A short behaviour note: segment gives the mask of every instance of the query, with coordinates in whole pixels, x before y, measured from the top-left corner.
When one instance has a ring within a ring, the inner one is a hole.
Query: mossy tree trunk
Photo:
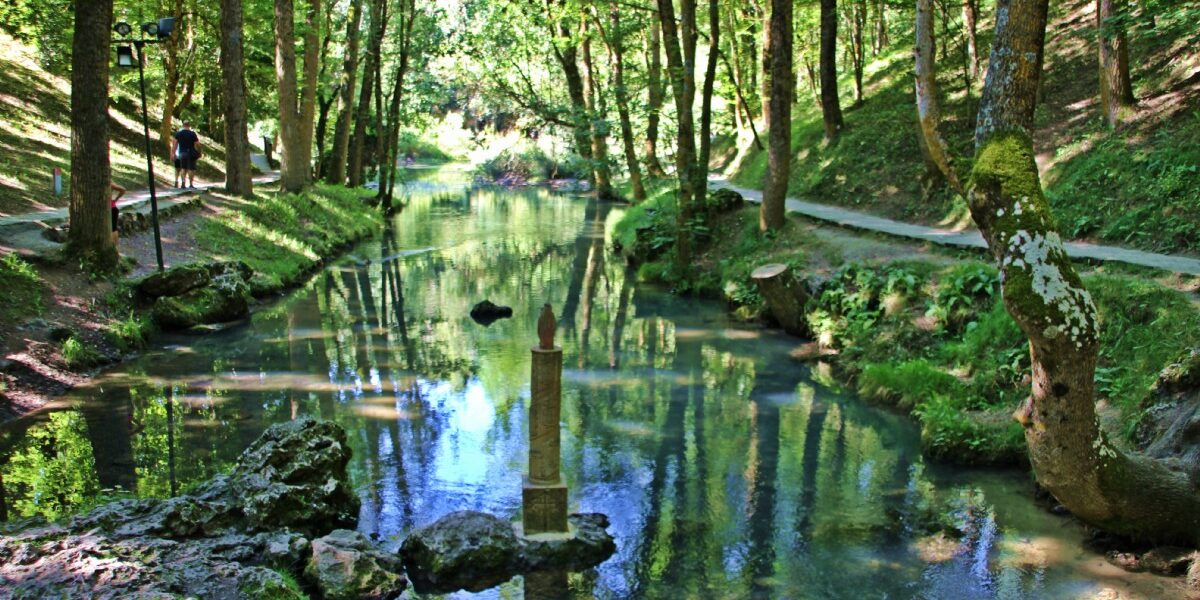
[[[550,27],[554,40],[552,47],[553,53],[563,72],[572,109],[570,121],[576,150],[580,157],[590,162],[593,157],[586,97],[583,79],[578,62],[579,55],[572,31],[572,25],[569,19],[564,15],[553,13],[566,10],[565,0],[559,0],[556,7],[551,0],[547,0],[548,17],[553,21]],[[593,176],[589,172],[589,180],[596,184]]]
[[[625,82],[624,45],[625,33],[622,27],[620,8],[618,2],[611,2],[609,9],[609,29],[604,37],[610,53],[613,71],[613,86],[622,136],[622,145],[629,175],[632,192],[635,202],[640,202],[646,199],[646,194],[642,179],[641,169],[635,146],[634,136],[629,106],[628,92]]]
[[[759,222],[760,230],[765,231],[783,228],[785,221],[785,206],[791,162],[791,117],[792,93],[794,89],[792,48],[793,30],[793,2],[789,0],[771,0],[769,13],[764,24],[765,32],[763,50],[763,112],[768,132],[768,168],[765,176]]]
[[[1112,532],[1157,542],[1200,545],[1200,491],[1188,477],[1156,461],[1122,451],[1109,442],[1099,426],[1096,413],[1094,375],[1099,344],[1096,306],[1069,261],[1041,187],[1030,136],[1042,62],[1048,0],[998,0],[996,32],[976,130],[976,160],[967,194],[971,212],[1001,270],[1005,307],[1029,339],[1032,367],[1032,392],[1016,416],[1024,427],[1031,463],[1038,481],[1081,520]]]
[[[281,158],[281,189],[290,193],[298,193],[307,186],[307,156],[303,155],[300,125],[300,116],[297,106],[298,92],[297,88],[294,21],[294,0],[275,0],[275,61],[279,114],[279,133],[283,154]]]
[[[334,136],[327,181],[337,184],[344,184],[346,180],[346,172],[349,149],[354,93],[357,81],[359,34],[363,0],[351,0],[348,11],[343,72],[339,83],[341,90],[339,113],[335,125]]]
[[[936,167],[957,193],[965,195],[965,190],[952,164],[953,160],[948,147],[940,132],[940,102],[938,96],[934,50],[933,19],[933,0],[917,0],[916,5],[914,59],[915,57],[915,91],[919,125],[922,138],[922,152]]]
[[[349,187],[358,187],[363,184],[365,172],[364,163],[367,129],[367,124],[370,119],[371,104],[375,88],[375,79],[381,59],[382,41],[386,31],[386,19],[385,0],[372,0],[370,8],[369,37],[357,107],[354,114],[353,125],[348,154],[347,176]]]
[[[664,92],[661,77],[662,72],[661,55],[661,35],[659,26],[655,23],[651,23],[649,27],[649,37],[647,47],[647,84],[648,104],[647,125],[645,146],[647,173],[653,177],[665,177],[665,172],[657,154],[657,149],[661,109],[664,101]]]
[[[1101,110],[1108,125],[1113,128],[1120,124],[1123,113],[1134,105],[1135,101],[1132,89],[1129,67],[1128,43],[1124,25],[1112,19],[1120,16],[1125,8],[1123,0],[1096,0],[1096,6]]]
[[[299,140],[297,148],[302,157],[305,186],[311,184],[314,178],[314,169],[311,163],[313,150],[316,108],[316,99],[322,51],[322,45],[320,41],[321,30],[322,0],[308,0],[305,20],[303,66],[303,83],[300,94],[299,117]]]
[[[75,26],[72,44],[71,73],[71,156],[69,222],[67,253],[78,258],[95,270],[108,271],[116,267],[118,260],[117,251],[111,236],[110,195],[111,173],[109,150],[108,82],[113,9],[112,0],[94,0],[75,3]]]
[[[821,89],[821,104],[826,142],[833,142],[844,125],[838,92],[837,75],[837,0],[820,0],[820,42],[819,65]]]
[[[221,0],[221,15],[220,62],[222,81],[222,94],[225,131],[224,141],[225,151],[226,192],[248,198],[253,196],[245,82],[244,71],[243,17],[242,0]]]
[[[694,200],[698,195],[695,185],[696,154],[694,110],[695,90],[695,78],[694,74],[696,35],[696,0],[681,0],[680,21],[677,27],[673,0],[657,0],[659,18],[668,66],[668,77],[676,108],[677,122],[676,174],[679,184],[677,199],[677,224],[675,266],[681,274],[691,267],[691,243],[690,226]]]
[[[596,80],[597,73],[592,60],[592,43],[591,34],[586,19],[581,19],[581,55],[583,66],[581,74],[584,92],[586,119],[591,142],[592,166],[592,177],[597,194],[602,199],[608,200],[615,197],[611,181],[611,173],[608,155],[608,124],[603,106],[603,90]]]
[[[707,178],[711,156],[712,138],[712,100],[717,72],[718,58],[720,51],[720,7],[717,0],[709,0],[708,6],[710,51],[707,53],[704,79],[701,91],[700,144],[696,170],[694,174],[696,193],[696,205],[703,206],[707,195]]]

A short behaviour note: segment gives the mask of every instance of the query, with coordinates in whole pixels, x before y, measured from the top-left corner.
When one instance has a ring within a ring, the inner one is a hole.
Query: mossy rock
[[[176,267],[150,275],[137,282],[135,286],[138,293],[148,298],[155,298],[180,296],[200,287],[207,285],[213,278],[207,265],[199,264],[192,264]]]
[[[160,297],[153,306],[152,313],[155,323],[164,330],[184,330],[199,325],[223,323],[237,320],[246,316],[249,312],[250,290],[245,280],[238,275],[223,275],[213,279],[211,284],[174,297]]]

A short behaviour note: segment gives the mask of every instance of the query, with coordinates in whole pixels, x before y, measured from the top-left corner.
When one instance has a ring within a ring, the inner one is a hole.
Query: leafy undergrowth
[[[1046,192],[1065,236],[1162,252],[1200,252],[1200,122],[1200,83],[1194,75],[1195,19],[1200,12],[1199,2],[1150,2],[1134,12],[1130,34],[1134,86],[1139,105],[1115,131],[1104,125],[1098,110],[1093,2],[1072,0],[1052,6],[1044,92],[1039,108],[1034,136]],[[801,95],[794,110],[790,195],[908,221],[954,226],[970,224],[963,200],[939,184],[925,191],[921,179],[924,172],[914,119],[911,38],[897,42],[867,65],[865,102],[857,108],[851,106],[852,81],[847,71],[839,82],[846,125],[836,143],[825,145],[821,111],[811,95]],[[969,174],[973,153],[973,127],[982,81],[976,80],[968,92],[958,54],[961,41],[957,23],[951,23],[951,59],[939,68],[944,133],[960,174]],[[731,175],[738,185],[760,189],[766,167],[766,152],[751,150]],[[990,40],[990,23],[980,23],[980,51],[985,63]]]
[[[647,254],[646,242],[660,238],[673,219],[672,194],[658,188],[649,202],[631,209],[613,228],[614,239],[630,257],[641,261],[639,276],[672,284],[678,290],[723,297],[741,318],[757,318],[764,313],[763,301],[748,276],[755,267],[771,262],[791,265],[815,291],[804,312],[816,346],[836,353],[834,360],[842,379],[853,386],[862,398],[910,413],[920,422],[924,452],[935,459],[968,464],[1023,464],[1026,459],[1022,430],[1010,415],[1028,394],[1030,366],[1026,339],[1002,305],[996,268],[976,260],[896,259],[885,256],[865,262],[842,264],[839,248],[809,232],[793,217],[781,231],[765,236],[758,232],[757,212],[753,207],[713,217],[698,227],[715,235],[696,237],[699,247],[692,281],[681,281],[673,275],[671,246]],[[1120,432],[1128,440],[1141,416],[1140,404],[1161,369],[1186,349],[1200,345],[1200,310],[1186,295],[1153,282],[1124,275],[1096,274],[1084,278],[1100,310],[1101,346],[1097,375],[1098,393],[1120,412]]]
[[[264,194],[252,201],[240,203],[223,213],[221,218],[207,219],[200,222],[195,233],[198,249],[214,260],[241,260],[255,271],[249,287],[255,296],[261,296],[278,291],[298,281],[339,249],[375,233],[382,227],[383,219],[379,211],[366,203],[363,191],[328,185],[317,185],[311,190],[299,195],[285,194]]]
[[[0,289],[5,290],[0,296],[0,325],[8,326],[22,319],[40,314],[43,308],[42,297],[45,291],[43,281],[34,268],[14,254],[7,254],[0,258]]]

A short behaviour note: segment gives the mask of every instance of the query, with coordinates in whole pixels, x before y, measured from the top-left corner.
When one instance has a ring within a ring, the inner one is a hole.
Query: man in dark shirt
[[[190,123],[185,121],[182,128],[174,134],[172,141],[172,156],[179,161],[180,181],[180,187],[183,187],[186,179],[186,187],[194,188],[194,182],[196,163],[200,156],[198,135],[190,127]]]

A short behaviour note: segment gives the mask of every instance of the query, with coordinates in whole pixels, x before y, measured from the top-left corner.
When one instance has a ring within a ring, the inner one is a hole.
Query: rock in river
[[[493,303],[489,300],[485,300],[475,305],[470,312],[470,316],[477,322],[485,326],[489,325],[497,320],[504,318],[510,318],[513,313],[512,308],[504,306],[499,306]]]
[[[0,597],[35,598],[155,598],[178,597],[217,598],[305,598],[294,581],[303,565],[320,549],[322,564],[330,564],[326,549],[345,546],[367,559],[376,556],[353,540],[336,547],[328,537],[311,544],[307,539],[355,525],[359,504],[348,483],[346,467],[350,454],[344,431],[336,424],[303,419],[270,427],[240,458],[232,471],[208,481],[187,494],[166,500],[128,500],[110,503],[59,524],[13,523],[0,532]]]
[[[151,312],[156,323],[165,330],[181,330],[201,325],[223,323],[240,319],[249,313],[250,290],[249,282],[254,273],[246,264],[236,261],[194,265],[185,265],[151,275],[139,281],[136,287],[141,297],[153,301]]]
[[[615,552],[615,541],[605,530],[608,525],[608,518],[600,514],[574,514],[569,517],[572,531],[568,534],[545,534],[528,537],[518,536],[512,523],[484,513],[469,511],[461,511],[448,514],[430,525],[415,531],[403,542],[400,551],[408,575],[416,589],[423,593],[445,593],[457,590],[480,591],[511,579],[515,575],[538,571],[561,571],[586,569],[601,563]]]

